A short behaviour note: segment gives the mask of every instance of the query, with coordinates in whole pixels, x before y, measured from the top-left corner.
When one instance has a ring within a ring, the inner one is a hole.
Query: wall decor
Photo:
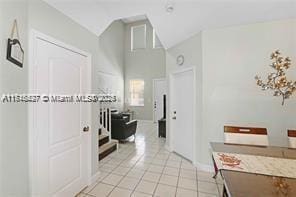
[[[12,29],[11,34],[9,39],[8,37],[7,48],[7,60],[8,60],[13,63],[22,68],[23,67],[24,57],[24,51],[20,42],[19,32],[17,22],[18,21],[14,20]],[[17,37],[15,39],[14,36],[15,32]]]
[[[257,82],[257,85],[261,87],[263,91],[264,90],[270,90],[274,91],[274,96],[278,96],[282,97],[282,105],[284,105],[286,99],[290,98],[296,91],[296,81],[288,80],[286,74],[286,70],[290,68],[291,64],[291,60],[289,57],[285,57],[281,56],[281,54],[279,50],[277,50],[271,54],[271,60],[273,61],[270,66],[275,70],[275,71],[269,74],[268,73],[267,81],[264,83],[259,76],[256,76],[255,78]]]
[[[180,66],[182,66],[184,63],[185,59],[183,55],[179,55],[176,60],[176,63]]]

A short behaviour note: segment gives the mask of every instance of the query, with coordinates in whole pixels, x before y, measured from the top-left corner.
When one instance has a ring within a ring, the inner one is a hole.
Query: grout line
[[[103,183],[102,181],[111,174],[118,175],[122,176],[122,177],[116,186],[112,185],[114,187],[108,195],[111,195],[112,191],[116,188],[120,188],[128,190],[132,192],[131,195],[135,192],[143,193],[147,194],[145,192],[137,191],[136,190],[141,181],[145,181],[157,184],[154,189],[153,194],[154,195],[156,191],[159,184],[167,185],[162,183],[160,183],[161,177],[165,175],[170,176],[176,177],[175,175],[165,174],[164,173],[165,168],[175,168],[179,170],[177,178],[178,178],[177,184],[175,187],[175,197],[177,194],[177,188],[178,188],[181,171],[181,166],[184,159],[178,160],[170,160],[170,156],[174,154],[171,152],[166,153],[162,153],[164,149],[164,142],[161,141],[156,137],[152,134],[144,136],[149,132],[150,128],[145,131],[140,133],[143,134],[144,143],[149,144],[152,148],[154,144],[157,144],[157,148],[153,149],[148,155],[144,148],[144,150],[140,152],[139,157],[136,150],[138,146],[142,140],[142,138],[137,137],[138,141],[137,139],[132,145],[128,144],[124,144],[119,147],[117,152],[113,154],[110,154],[110,159],[100,167],[103,167],[104,165],[111,164],[113,159],[115,160],[119,160],[120,162],[116,164],[114,168],[109,172],[103,171],[106,175],[102,180],[98,182],[90,192],[100,183]],[[128,178],[138,179],[138,183],[135,186],[133,190],[125,188],[118,186],[124,178],[128,177],[129,172],[133,170],[138,170],[143,172],[140,178],[130,177]],[[162,167],[159,178],[157,182],[142,179],[147,172],[153,173],[157,173],[158,172],[149,171],[150,165],[158,166]],[[112,171],[119,167],[128,168],[130,169],[123,175],[117,174]],[[128,157],[133,156],[137,158],[134,163],[130,166],[121,166],[122,163],[130,161],[132,160]],[[143,169],[138,169],[134,167],[140,162],[142,162],[148,166]],[[175,162],[179,162],[179,166],[177,168],[174,166],[167,166],[168,160]],[[129,152],[126,155],[127,159],[120,157],[112,157],[116,154],[119,154],[123,152]],[[165,160],[164,164],[151,163],[155,160]],[[151,157],[148,162],[144,162],[144,157]],[[159,154],[163,154],[168,156],[159,157]],[[197,177],[197,173],[196,176],[196,182],[198,182]],[[196,174],[197,172],[196,168],[195,168]],[[109,185],[111,184],[104,183],[105,184]],[[168,185],[168,186],[172,187],[172,185]]]
[[[121,174],[122,177],[118,183],[119,184],[115,184],[117,185],[112,189],[112,191],[110,191],[110,193],[106,196],[110,196],[113,191],[114,189],[118,187],[118,186],[121,182],[131,170],[134,166],[135,165],[137,164],[135,164],[134,163],[133,167],[131,167],[127,173],[123,176]],[[120,164],[124,162],[125,161],[127,160],[123,160],[123,161],[118,164],[119,165],[114,169],[119,168],[117,167],[121,165]],[[128,153],[128,156],[132,154],[132,151],[129,155]],[[139,161],[137,159],[137,162],[136,163]],[[113,172],[109,173],[112,174],[112,173]]]
[[[138,163],[141,158],[144,157],[144,153],[143,153],[136,162],[133,166],[133,167],[130,168],[130,169],[126,174],[121,180],[120,183],[122,180],[123,179],[127,176],[127,175],[134,167],[136,164],[137,163]],[[136,185],[132,191],[133,194],[135,191],[135,190],[139,184],[142,180],[142,179],[148,168],[145,170],[144,171],[144,172],[140,179],[139,180],[138,184]],[[119,185],[115,186],[116,187]]]
[[[112,170],[111,172],[106,172],[107,174],[102,180],[97,183],[95,187],[91,188],[93,189],[91,190],[86,194],[88,194],[100,183],[102,183],[107,184],[101,181],[103,181],[103,180],[111,174],[112,174]],[[117,166],[121,166],[120,165],[124,160],[120,162],[116,165],[114,166],[116,166],[113,170],[117,168],[119,167]],[[107,162],[105,164],[104,163],[102,167],[107,164],[113,159],[115,158],[111,157],[111,159]],[[111,194],[111,192],[115,189],[116,185],[108,194],[107,196]],[[123,178],[119,181],[120,183]],[[112,152],[111,154],[108,156],[111,156]],[[132,154],[131,152],[129,155]],[[116,159],[118,159],[117,157]],[[108,183],[107,185],[109,185]]]
[[[179,166],[180,168],[179,167],[178,179],[177,184],[177,188],[179,187],[179,183],[180,179],[181,170],[182,158]],[[175,197],[177,196],[177,189],[176,190]]]
[[[199,183],[198,178],[198,173],[196,169],[196,180],[197,192],[197,196],[199,192],[199,188],[198,181]]]

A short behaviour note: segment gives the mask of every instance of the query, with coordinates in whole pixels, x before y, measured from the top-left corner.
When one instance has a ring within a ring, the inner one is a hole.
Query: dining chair
[[[259,145],[266,146],[269,144],[268,140],[267,129],[265,128],[246,127],[230,126],[224,126],[224,134],[225,142],[228,143],[238,144],[255,145]]]
[[[266,146],[269,144],[268,141],[267,129],[265,128],[244,127],[233,126],[224,126],[224,133],[225,143],[237,144],[252,145],[257,145]],[[218,169],[216,164],[214,158],[212,158],[213,160],[215,173],[213,177],[214,178],[216,178],[218,173]]]
[[[288,130],[288,134],[289,146],[291,148],[296,148],[296,130]]]

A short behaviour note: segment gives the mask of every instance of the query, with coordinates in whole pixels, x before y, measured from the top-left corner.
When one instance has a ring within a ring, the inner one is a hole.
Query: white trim
[[[155,82],[158,81],[162,81],[166,82],[166,78],[157,78],[153,79],[152,83],[153,87],[152,92],[152,106],[153,118],[153,122],[156,123],[157,123],[157,120],[155,120],[155,113],[154,109],[155,101]],[[165,89],[167,90],[167,86]]]
[[[189,66],[191,67],[181,68],[169,74],[172,75],[178,74],[190,71],[195,71],[195,66]]]
[[[89,183],[88,184],[90,185],[96,182],[99,178],[101,174],[101,172],[99,171],[97,172],[93,175],[91,177],[89,180]]]
[[[116,74],[103,71],[98,71],[98,74],[110,75],[113,76],[118,77],[121,75]]]
[[[172,131],[173,127],[172,118],[172,114],[171,112],[173,111],[172,100],[174,94],[173,91],[173,79],[174,75],[190,71],[194,72],[193,73],[193,104],[192,108],[194,109],[193,112],[193,148],[192,163],[197,163],[197,157],[196,159],[197,149],[197,142],[196,137],[197,139],[196,132],[196,108],[197,104],[196,103],[196,71],[195,66],[191,66],[186,68],[180,69],[174,72],[170,73],[169,78],[169,97],[170,101],[169,102],[169,112],[167,115],[167,119],[169,123],[169,143],[168,147],[170,147],[172,151],[173,149],[173,133]]]
[[[169,147],[166,143],[165,146],[164,146],[166,150],[170,151],[168,152],[173,152],[171,148],[172,147]]]
[[[143,24],[139,25],[131,26],[130,29],[131,33],[130,34],[131,38],[130,41],[131,39],[130,45],[131,43],[131,52],[137,51],[138,50],[142,50],[147,48],[147,29],[146,24]],[[134,34],[133,30],[134,28],[138,28],[142,26],[144,26],[144,47],[142,48],[138,48],[134,49],[133,47],[134,41],[134,37],[133,33]]]
[[[193,164],[195,165],[193,166],[196,166],[197,170],[209,172],[214,172],[214,167],[211,165],[204,164],[197,162]]]
[[[35,43],[36,39],[41,39],[63,48],[67,49],[86,57],[87,59],[87,92],[91,93],[92,89],[91,80],[92,82],[92,77],[91,73],[92,67],[92,58],[91,54],[74,47],[38,31],[31,28],[29,35],[28,70],[28,93],[33,94],[35,90],[35,72],[34,68],[36,52]],[[38,182],[35,181],[36,173],[35,175],[37,157],[36,156],[36,151],[38,150],[36,146],[37,136],[37,132],[35,131],[34,114],[34,104],[29,102],[28,107],[28,138],[29,160],[29,192],[32,197],[38,190]],[[91,105],[89,104],[87,108],[88,118],[87,116],[87,121],[90,128],[90,132],[88,133],[87,140],[88,141],[87,145],[87,162],[88,170],[87,176],[89,181],[91,179],[92,169],[92,145],[91,147],[92,142],[91,138],[92,128],[92,124],[91,119],[92,121]]]
[[[197,169],[198,170],[202,171],[209,172],[213,173],[214,171],[214,166],[212,165],[205,164],[198,162],[192,162],[192,163]],[[166,144],[164,147],[166,150],[172,153],[174,152],[171,147],[170,147]],[[176,154],[178,154],[177,152]]]

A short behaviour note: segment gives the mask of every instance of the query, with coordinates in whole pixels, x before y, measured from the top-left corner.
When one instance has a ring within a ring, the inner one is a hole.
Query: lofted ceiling
[[[99,36],[114,20],[126,18],[146,15],[155,29],[164,47],[169,48],[182,41],[203,30],[215,28],[276,20],[292,18],[296,18],[296,0],[43,0],[65,14],[84,27]],[[174,8],[173,12],[169,13],[166,11],[167,5],[172,5]]]
[[[145,16],[147,15],[139,15],[137,16],[133,16],[121,19],[122,22],[126,24],[133,23],[139,21],[145,20],[149,19]]]

